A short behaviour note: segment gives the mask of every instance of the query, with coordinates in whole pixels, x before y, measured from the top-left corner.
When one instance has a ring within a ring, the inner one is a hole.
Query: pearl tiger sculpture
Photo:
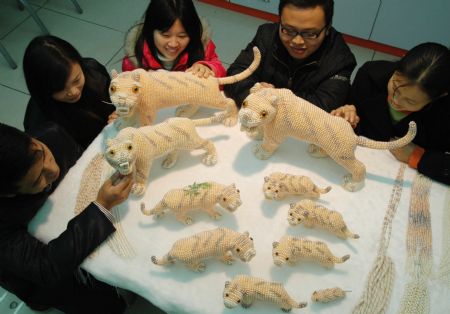
[[[234,100],[223,95],[220,89],[220,85],[231,84],[243,80],[252,74],[259,65],[261,57],[260,52],[257,47],[253,47],[254,59],[247,69],[240,73],[229,77],[217,78],[213,76],[206,78],[200,78],[188,72],[159,70],[159,71],[147,71],[139,69],[118,74],[116,70],[112,70],[112,78],[109,89],[110,97],[119,117],[113,124],[119,130],[130,126],[135,127],[151,125],[155,119],[158,110],[165,108],[181,105],[176,111],[176,116],[191,117],[197,112],[200,106],[224,110],[228,112],[228,116],[222,121],[225,126],[234,126],[237,122],[238,110]]]
[[[243,308],[247,308],[251,306],[254,300],[259,300],[272,302],[281,307],[282,311],[286,312],[290,312],[292,308],[303,308],[307,306],[307,302],[296,302],[287,292],[281,283],[271,282],[258,278],[246,275],[237,275],[231,281],[226,281],[223,293],[224,305],[228,308],[234,308],[240,304]]]
[[[266,88],[257,83],[250,89],[250,93],[243,102],[239,115],[242,130],[250,134],[252,138],[262,138],[262,143],[255,145],[254,152],[258,159],[267,159],[276,151],[278,147],[286,138],[291,137],[310,143],[309,152],[316,157],[328,155],[350,173],[344,177],[343,186],[347,191],[357,191],[363,187],[366,174],[365,165],[355,157],[355,150],[357,146],[361,146],[376,149],[393,149],[407,145],[416,136],[416,126],[415,122],[410,122],[407,134],[403,137],[390,142],[378,142],[355,134],[350,124],[344,119],[331,115],[322,109],[303,99],[298,97],[289,89]]]
[[[331,190],[331,186],[322,189],[316,186],[310,178],[306,176],[294,175],[278,172],[274,172],[264,178],[263,190],[264,194],[267,199],[280,200],[292,195],[298,195],[304,197],[319,198],[321,194],[327,193]]]
[[[334,267],[335,263],[342,263],[349,259],[351,255],[346,255],[340,258],[333,255],[326,244],[320,241],[312,241],[305,238],[298,238],[290,236],[283,236],[279,242],[273,242],[272,258],[273,256],[274,265],[281,266],[285,264],[293,265],[299,261],[309,261],[317,263],[326,268],[330,268]]]
[[[339,212],[330,210],[310,200],[302,200],[298,202],[290,204],[290,208],[288,212],[288,217],[287,219],[290,225],[295,226],[301,224],[309,228],[317,227],[330,232],[340,238],[345,239],[349,238],[358,239],[359,235],[350,232],[345,223],[342,216]]]
[[[313,302],[326,303],[341,299],[345,297],[347,292],[338,287],[333,287],[335,288],[330,288],[319,290],[314,291],[311,296],[311,299]]]
[[[199,209],[205,212],[214,219],[219,219],[222,214],[214,209],[215,204],[219,204],[230,212],[234,212],[242,203],[240,196],[240,192],[234,184],[227,186],[214,182],[204,182],[202,183],[196,183],[180,189],[173,189],[166,193],[161,201],[152,209],[146,211],[145,206],[141,205],[141,210],[144,215],[155,215],[158,219],[164,215],[164,209],[169,209],[175,213],[177,220],[187,225],[194,223],[192,217],[188,216],[187,212],[195,209]]]
[[[217,156],[216,149],[212,141],[202,138],[198,134],[196,130],[196,126],[209,125],[223,120],[225,113],[221,112],[210,118],[193,120],[180,117],[170,118],[163,122],[153,126],[148,126],[137,128],[130,127],[120,130],[115,138],[106,140],[107,147],[104,154],[105,158],[110,165],[123,175],[127,175],[133,173],[135,182],[133,184],[131,192],[136,195],[141,195],[145,192],[147,180],[154,159],[166,154],[167,155],[163,162],[163,168],[170,168],[176,163],[178,156],[180,150],[186,150],[201,149],[205,150],[205,154],[201,162],[209,167],[217,163]]]
[[[218,258],[224,263],[230,265],[234,262],[233,255],[237,256],[242,262],[249,262],[256,254],[254,247],[253,240],[247,231],[242,233],[237,232],[227,228],[217,228],[212,230],[198,233],[186,238],[181,239],[175,242],[169,252],[163,257],[159,259],[155,256],[151,257],[152,262],[157,265],[163,266],[175,263],[176,260],[180,261],[188,268],[197,272],[202,272],[207,268],[203,260],[214,257]]]

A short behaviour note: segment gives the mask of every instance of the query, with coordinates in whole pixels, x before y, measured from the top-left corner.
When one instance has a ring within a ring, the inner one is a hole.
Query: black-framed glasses
[[[280,31],[283,36],[285,36],[290,39],[294,39],[295,37],[299,35],[305,40],[314,40],[318,38],[322,32],[326,29],[328,25],[325,25],[321,30],[317,31],[297,31],[296,29],[290,28],[285,26],[280,23]]]

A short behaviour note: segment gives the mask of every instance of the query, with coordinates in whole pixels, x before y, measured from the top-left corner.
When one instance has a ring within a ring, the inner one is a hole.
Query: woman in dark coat
[[[66,41],[54,36],[40,36],[32,40],[26,49],[23,64],[25,78],[31,97],[27,107],[24,122],[24,129],[28,132],[48,121],[52,121],[63,127],[70,136],[85,150],[108,122],[108,117],[116,109],[110,104],[109,91],[110,78],[104,66],[94,59],[90,58],[82,58],[78,51]]]
[[[402,58],[398,62],[378,61],[367,62],[359,69],[352,86],[350,105],[343,106],[332,112],[332,114],[344,117],[354,126],[357,133],[372,139],[384,141],[403,136],[407,131],[409,121],[415,121],[417,125],[417,134],[412,143],[402,148],[391,151],[398,160],[409,164],[410,167],[415,168],[421,173],[437,181],[450,185],[450,50],[444,46],[436,43],[424,43],[413,48]]]

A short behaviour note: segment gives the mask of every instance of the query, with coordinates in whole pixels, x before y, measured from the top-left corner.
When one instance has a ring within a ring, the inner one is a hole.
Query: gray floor
[[[84,12],[79,15],[70,0],[31,0],[31,4],[52,35],[60,36],[72,43],[80,52],[84,56],[92,57],[105,64],[108,70],[121,68],[123,38],[127,29],[142,16],[149,0],[134,0],[130,1],[116,0],[103,1],[99,0],[78,0]],[[30,40],[41,33],[40,29],[27,11],[19,11],[16,0],[0,0],[0,40],[19,66],[13,71],[0,53],[0,122],[4,123],[23,129],[22,121],[29,96],[24,79],[21,64],[25,48]],[[200,16],[206,18],[212,30],[212,36],[217,48],[217,52],[226,67],[233,61],[239,52],[252,38],[258,26],[265,22],[262,20],[194,1]],[[15,313],[25,314],[34,312],[28,309],[17,297],[6,292],[0,286],[0,313],[4,314]],[[381,59],[391,60],[395,57],[356,46],[351,46],[359,66],[368,60]],[[127,313],[131,314],[152,313],[159,313],[147,300],[138,297]],[[60,313],[59,311],[48,311],[53,314]]]

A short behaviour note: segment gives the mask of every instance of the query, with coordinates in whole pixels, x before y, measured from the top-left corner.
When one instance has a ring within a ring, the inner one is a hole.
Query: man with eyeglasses
[[[261,52],[262,58],[259,68],[247,79],[237,83],[224,86],[225,93],[236,101],[237,106],[241,107],[242,101],[249,95],[249,90],[255,83],[260,82],[266,87],[287,88],[293,91],[296,95],[305,99],[328,112],[341,106],[345,103],[350,86],[350,76],[356,65],[356,61],[354,56],[340,34],[332,26],[332,20],[334,5],[334,0],[281,0],[279,6],[279,22],[263,24],[258,29],[256,35],[228,69],[227,75],[233,75],[242,71],[249,66],[253,58],[252,46],[257,46]]]

